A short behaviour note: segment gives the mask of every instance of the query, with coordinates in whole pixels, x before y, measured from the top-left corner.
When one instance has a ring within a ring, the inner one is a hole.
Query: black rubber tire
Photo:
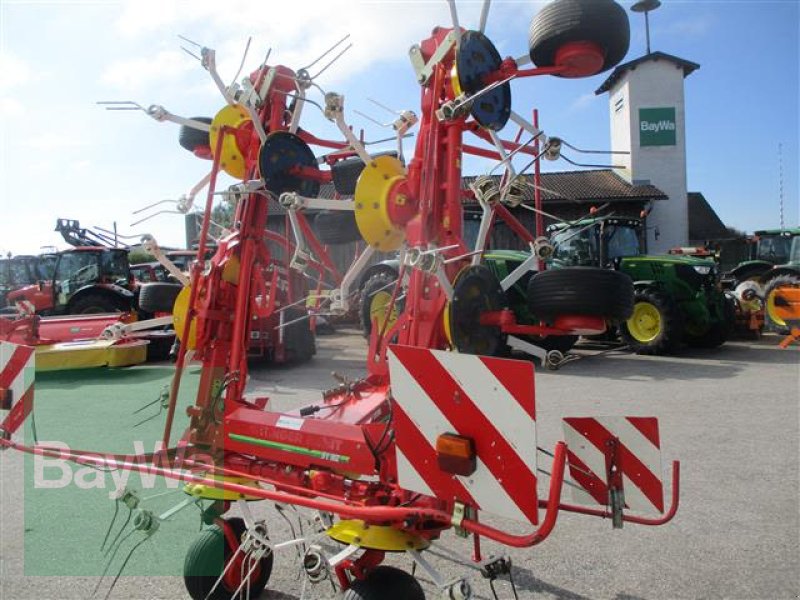
[[[457,276],[453,285],[453,298],[446,309],[452,344],[458,352],[491,356],[506,356],[509,352],[507,337],[498,326],[480,324],[480,317],[482,313],[500,311],[508,308],[508,299],[501,287],[498,279],[487,265],[475,265],[464,268]]]
[[[630,41],[630,30],[628,17],[623,8],[612,0],[556,0],[545,6],[537,13],[532,21],[529,32],[529,53],[534,64],[539,67],[553,66],[557,51],[566,44],[572,42],[593,42],[602,48],[606,54],[600,73],[616,66],[627,54]]]
[[[689,334],[685,334],[685,341],[689,347],[711,349],[716,348],[724,344],[729,339],[735,328],[736,324],[736,316],[735,299],[726,297],[723,301],[723,313],[722,318],[712,322],[708,330],[702,336],[693,336]]]
[[[181,125],[179,133],[179,142],[180,146],[192,153],[199,147],[209,147],[210,143],[209,138],[209,132],[200,130],[185,125]],[[193,120],[209,124],[212,124],[212,119],[207,117],[192,117]]]
[[[548,320],[560,315],[581,315],[602,317],[612,322],[625,320],[629,318],[633,311],[633,282],[628,275],[614,270],[589,267],[571,267],[540,272],[528,281],[527,296],[529,310],[538,318]]]
[[[310,330],[310,318],[300,319],[308,313],[302,309],[294,307],[285,310],[285,322],[295,321],[284,328],[284,341],[287,361],[292,362],[305,362],[311,359],[316,353],[316,349],[314,333]]]
[[[123,298],[114,296],[111,292],[90,292],[70,303],[68,314],[99,314],[121,312],[126,312],[131,308]]]
[[[222,581],[210,596],[208,595],[233,552],[220,528],[215,525],[205,530],[195,539],[187,552],[184,563],[184,581],[187,592],[193,600],[229,600],[235,590],[228,590]],[[250,598],[257,598],[265,588],[271,575],[274,557],[272,551],[261,559],[261,567],[259,577],[250,584]],[[242,518],[231,518],[226,521],[232,526],[239,539],[247,529]]]
[[[146,358],[147,362],[159,362],[168,360],[174,341],[174,337],[159,337],[154,339],[150,339],[147,348],[147,353]]]
[[[382,270],[370,276],[363,286],[361,291],[358,311],[359,319],[363,334],[366,338],[370,337],[372,326],[371,305],[374,294],[385,291],[392,295],[394,288],[393,284],[397,279],[397,274]],[[399,301],[395,301],[396,309],[398,315],[404,310],[404,298]]]
[[[388,566],[379,566],[369,572],[364,579],[354,581],[350,588],[343,594],[343,600],[425,600],[425,593],[418,581],[411,575],[403,570]]]
[[[352,211],[322,211],[315,216],[313,229],[321,243],[331,245],[344,244],[363,240],[358,229],[354,212]]]
[[[630,333],[628,321],[624,322],[620,325],[620,334],[624,342],[637,354],[648,355],[659,355],[673,353],[678,347],[683,336],[684,324],[682,316],[678,307],[671,297],[656,288],[643,288],[635,291],[634,303],[647,302],[658,309],[660,318],[663,325],[658,336],[651,341],[645,342],[638,340]]]
[[[178,284],[158,282],[156,283],[148,283],[140,285],[138,301],[140,309],[148,313],[163,312],[172,313],[175,301],[183,286]]]
[[[790,327],[785,324],[782,325],[771,318],[769,307],[770,301],[770,296],[777,288],[782,286],[795,287],[800,287],[800,275],[784,275],[773,278],[765,285],[764,296],[765,311],[764,320],[765,330],[775,332],[784,335],[790,334]]]

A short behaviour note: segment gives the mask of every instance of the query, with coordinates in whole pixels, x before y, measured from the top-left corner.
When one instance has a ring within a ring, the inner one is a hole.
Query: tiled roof
[[[633,69],[640,64],[650,61],[666,60],[672,62],[677,66],[682,68],[684,73],[684,77],[686,77],[696,70],[700,68],[699,64],[662,52],[656,51],[618,66],[614,70],[611,74],[601,85],[594,94],[599,95],[610,90],[626,71]]]
[[[541,173],[542,201],[550,204],[580,202],[585,203],[600,201],[609,202],[660,200],[668,198],[662,191],[650,184],[634,185],[627,182],[610,169],[590,170]],[[334,197],[333,184],[322,184],[319,197],[329,199]],[[525,202],[533,202],[533,176],[525,178],[532,184],[526,189]],[[462,189],[468,189],[468,185],[475,180],[477,176],[464,176],[462,180]],[[472,199],[465,199],[465,203],[473,203]],[[499,179],[499,175],[494,177]]]

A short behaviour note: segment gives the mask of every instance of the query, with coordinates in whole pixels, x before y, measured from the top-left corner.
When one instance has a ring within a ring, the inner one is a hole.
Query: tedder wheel
[[[388,566],[378,566],[367,574],[366,578],[355,581],[343,596],[343,600],[425,600],[425,593],[418,581],[410,574],[402,570]]]
[[[534,64],[539,67],[555,66],[558,52],[567,44],[577,42],[587,42],[598,45],[604,56],[602,66],[594,74],[610,69],[620,62],[627,53],[630,39],[630,31],[628,18],[623,8],[612,0],[556,0],[545,6],[535,15],[529,30],[529,46],[530,56]]]
[[[457,351],[464,353],[492,356],[502,356],[508,353],[507,337],[498,326],[480,324],[481,315],[486,312],[496,312],[508,308],[508,300],[497,278],[486,265],[475,265],[464,268],[457,276],[453,286],[453,298],[446,309],[446,324],[451,342]]]
[[[179,142],[180,146],[192,153],[199,147],[208,147],[210,144],[208,131],[199,130],[182,124],[179,134]],[[193,120],[209,124],[212,124],[212,119],[207,117],[192,117]]]
[[[800,287],[800,275],[784,275],[773,278],[767,285],[764,292],[765,304],[765,329],[773,331],[783,334],[788,334],[790,329],[784,320],[777,314],[775,301],[777,288],[782,287]]]
[[[303,309],[294,307],[286,310],[285,315],[286,322],[291,322],[285,328],[284,338],[286,349],[286,355],[288,360],[294,362],[305,362],[311,359],[316,353],[315,339],[310,327],[310,319],[303,317],[308,313]]]
[[[109,293],[88,293],[71,303],[69,314],[96,314],[122,312],[128,310],[123,300],[115,298]]]
[[[716,348],[722,345],[728,340],[736,325],[735,299],[726,297],[723,301],[723,309],[721,318],[713,322],[707,330],[701,335],[697,336],[686,331],[685,340],[689,346],[697,348]]]
[[[210,593],[235,551],[219,526],[215,525],[203,531],[193,542],[186,555],[184,565],[184,580],[186,589],[193,600],[229,600],[241,582],[241,570],[234,564],[212,594]],[[257,598],[265,588],[270,577],[273,565],[273,555],[271,551],[262,557],[251,578],[249,598]],[[241,518],[231,518],[226,521],[232,528],[237,539],[241,538],[247,528]]]
[[[314,230],[320,242],[324,244],[344,244],[363,240],[356,223],[354,211],[322,211],[315,216],[314,223]]]
[[[613,270],[588,267],[571,267],[540,272],[528,281],[527,296],[529,309],[535,316],[545,320],[561,315],[580,315],[602,317],[610,321],[620,321],[629,318],[633,310],[633,283],[628,275]]]
[[[620,328],[622,338],[629,347],[638,354],[666,354],[675,350],[683,336],[683,320],[676,304],[670,297],[656,289],[646,288],[635,292],[633,314]]]
[[[377,319],[379,327],[383,329],[383,324],[386,318],[386,313],[394,291],[394,285],[398,276],[387,271],[380,271],[370,276],[362,288],[359,309],[359,316],[364,336],[369,338],[372,328],[372,319]],[[389,322],[386,328],[386,332],[393,326],[403,308],[403,299],[395,299],[395,304],[389,316]]]
[[[156,283],[146,283],[141,286],[139,292],[139,308],[147,313],[164,312],[171,313],[176,299],[183,287],[179,284],[158,282]]]

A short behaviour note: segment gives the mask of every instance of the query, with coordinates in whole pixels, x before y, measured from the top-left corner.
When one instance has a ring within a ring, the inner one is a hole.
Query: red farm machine
[[[678,504],[679,463],[672,464],[671,502],[665,507],[658,424],[653,417],[581,417],[564,419],[565,438],[550,452],[537,447],[533,363],[500,357],[509,337],[601,333],[612,309],[630,289],[590,268],[554,278],[544,271],[531,276],[527,291],[542,319],[537,325],[520,325],[508,307],[506,288],[480,261],[489,227],[499,217],[535,250],[543,247],[508,211],[521,183],[509,155],[558,153],[559,143],[511,108],[510,80],[542,75],[575,78],[596,74],[617,64],[627,51],[629,31],[625,11],[611,0],[557,0],[543,8],[532,23],[529,59],[503,59],[484,31],[490,2],[485,2],[478,30],[461,29],[452,1],[453,27],[438,27],[409,53],[422,92],[416,152],[407,166],[394,157],[371,157],[345,123],[343,96],[327,92],[322,109],[339,126],[347,142],[325,142],[296,126],[308,86],[308,72],[264,64],[249,76],[209,125],[212,163],[199,255],[203,254],[218,172],[237,167],[235,227],[220,240],[208,267],[194,263],[183,309],[176,308],[178,333],[182,341],[169,398],[161,452],[147,457],[93,455],[95,462],[185,481],[187,494],[208,502],[204,515],[210,525],[188,551],[184,575],[188,593],[194,600],[258,596],[268,583],[276,550],[303,547],[302,568],[307,581],[331,585],[348,600],[420,600],[426,595],[413,574],[382,564],[388,553],[405,553],[446,599],[474,597],[469,578],[447,579],[425,555],[447,532],[473,537],[474,557],[490,580],[510,572],[507,560],[482,558],[480,540],[486,538],[511,547],[533,547],[549,537],[562,511],[610,519],[616,528],[626,522],[659,526],[674,517]],[[335,169],[323,170],[308,145],[333,147],[342,158],[355,154],[364,161],[351,206],[361,234],[372,248],[400,250],[400,272],[388,309],[403,293],[406,306],[393,325],[373,326],[365,377],[341,382],[292,412],[272,411],[268,398],[246,395],[247,346],[254,315],[275,306],[277,273],[264,268],[270,264],[269,234],[264,235],[271,198],[288,207],[313,201],[320,182],[335,177]],[[87,460],[87,454],[19,443],[10,438],[32,407],[32,391],[18,375],[27,360],[26,348],[4,346],[6,419],[3,446],[69,460]],[[460,181],[463,154],[476,154],[503,166],[505,175],[499,188],[477,185],[472,190],[487,214],[475,247],[468,247],[463,238]],[[282,544],[270,538],[267,521],[254,517],[248,502],[264,500],[314,511],[314,530]],[[199,391],[187,413],[191,423],[176,446],[170,446],[177,396],[189,348],[202,363]],[[148,537],[158,528],[159,517],[131,494],[118,501],[130,511],[133,532]],[[587,293],[585,280],[598,289],[596,307],[570,313],[571,296]],[[532,138],[526,143],[502,140],[497,134],[510,119]],[[516,522],[502,528],[479,516],[500,515]],[[542,253],[533,251],[524,271],[535,270]],[[575,490],[573,504],[561,498],[565,482]],[[332,553],[314,542],[325,537],[338,546]],[[226,558],[209,573],[209,553]],[[539,495],[540,472],[549,475],[548,489]],[[490,147],[467,144],[466,134],[490,143]],[[538,468],[542,452],[553,464]],[[227,514],[235,506],[243,518]]]

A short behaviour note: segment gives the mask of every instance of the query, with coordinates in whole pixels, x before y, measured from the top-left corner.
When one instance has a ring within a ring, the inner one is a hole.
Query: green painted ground
[[[136,490],[144,500],[141,506],[160,514],[186,499],[175,481],[170,490],[162,478],[119,471],[103,473],[89,467],[27,456],[25,467],[25,575],[100,575],[110,557],[99,550],[114,513],[115,503],[109,496],[125,485]],[[134,415],[135,410],[157,399],[172,377],[172,368],[148,366],[122,369],[93,369],[71,372],[38,374],[36,379],[35,422],[39,442],[59,442],[72,448],[117,453],[151,452],[162,433],[165,413],[135,428],[138,422],[159,412],[158,403]],[[185,551],[200,528],[199,509],[191,505],[166,522],[134,552],[125,570],[127,575],[181,575]],[[192,403],[199,378],[199,368],[190,368],[183,380],[172,440],[186,428],[185,406]],[[111,562],[108,572],[113,579],[131,549],[146,537],[137,531],[125,539]],[[110,540],[115,537],[129,511],[121,505]],[[29,419],[26,441],[33,441]],[[129,522],[120,539],[133,530]]]

